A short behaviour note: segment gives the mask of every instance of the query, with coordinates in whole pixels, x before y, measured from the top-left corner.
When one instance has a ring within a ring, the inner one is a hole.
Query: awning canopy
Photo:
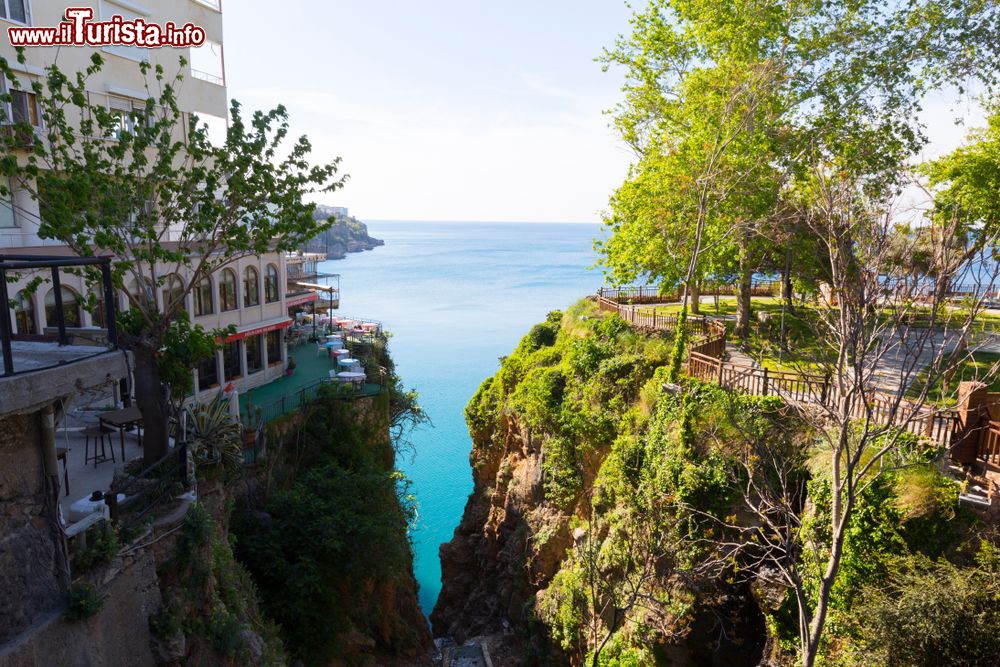
[[[337,291],[339,289],[333,286],[302,282],[296,282],[296,285],[304,288],[309,289],[320,291],[329,292]]]
[[[312,292],[310,293],[291,298],[286,300],[286,306],[291,307],[317,300],[319,297],[318,293]]]
[[[289,327],[292,323],[291,318],[285,317],[253,324],[225,338],[225,342],[231,342]]]

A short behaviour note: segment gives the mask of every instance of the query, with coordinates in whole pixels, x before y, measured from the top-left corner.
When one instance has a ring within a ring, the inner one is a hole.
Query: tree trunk
[[[143,416],[143,446],[144,464],[148,466],[158,461],[168,453],[168,410],[166,394],[161,380],[155,356],[155,348],[148,344],[140,344],[133,348],[136,404]]]
[[[794,313],[793,292],[791,276],[789,253],[786,253],[786,262],[784,270],[782,272],[782,295],[784,299],[786,309],[788,313]]]
[[[745,237],[742,236],[739,249],[739,278],[736,293],[736,320],[734,334],[741,339],[745,339],[749,336],[750,328],[750,316],[752,271],[749,253]]]
[[[695,280],[691,282],[690,289],[690,313],[693,315],[701,315],[700,307],[701,285],[699,281]]]

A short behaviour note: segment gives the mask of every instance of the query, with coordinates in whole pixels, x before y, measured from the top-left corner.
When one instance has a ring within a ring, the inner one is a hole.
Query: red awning
[[[296,297],[286,300],[286,306],[290,307],[306,303],[317,300],[320,296],[314,292],[309,293],[298,297]]]
[[[236,333],[226,338],[224,342],[231,342],[285,328],[289,327],[292,323],[291,318],[286,320],[261,326]]]

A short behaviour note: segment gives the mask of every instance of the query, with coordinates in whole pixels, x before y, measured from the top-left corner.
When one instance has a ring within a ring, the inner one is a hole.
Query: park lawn
[[[982,380],[988,385],[991,392],[1000,391],[1000,374],[990,372],[995,365],[1000,364],[1000,352],[993,352],[977,351],[961,362],[946,388],[941,380],[929,389],[927,397],[928,402],[942,406],[952,406],[956,404],[958,382],[972,380]],[[927,382],[926,371],[921,371],[908,390],[907,394],[912,398],[918,396]]]
[[[736,297],[724,296],[718,298],[718,309],[714,302],[702,300],[701,305],[701,314],[713,317],[735,317],[736,311]],[[751,310],[753,314],[758,310],[781,313],[781,303],[779,299],[774,297],[754,297],[751,301]],[[658,315],[678,315],[682,306],[679,302],[655,306],[647,305],[638,307],[637,311],[644,315],[652,315],[654,307]]]

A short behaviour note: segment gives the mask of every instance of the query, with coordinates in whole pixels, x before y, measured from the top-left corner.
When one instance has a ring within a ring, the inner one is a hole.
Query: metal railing
[[[13,329],[10,317],[11,304],[7,289],[8,277],[22,271],[50,270],[57,335],[54,340],[61,346],[69,344],[62,297],[60,269],[69,267],[98,266],[102,274],[101,285],[108,335],[107,349],[115,349],[118,345],[116,322],[115,293],[111,277],[111,257],[65,257],[0,254],[0,344],[2,348],[3,370],[2,375],[6,376],[48,369],[101,354],[106,350],[72,360],[64,360],[42,367],[34,366],[28,370],[18,371],[14,366],[12,342],[21,338]],[[30,336],[30,340],[53,340],[49,337]]]
[[[155,509],[177,496],[180,489],[187,490],[190,486],[188,480],[188,459],[189,451],[186,443],[180,443],[171,451],[158,461],[137,474],[115,482],[105,496],[105,502],[109,508],[110,518],[121,526],[134,525]],[[124,495],[124,499],[118,502],[118,494]]]
[[[293,411],[305,406],[316,399],[321,386],[336,383],[333,378],[323,378],[284,394],[278,398],[263,404],[251,404],[250,414],[241,417],[246,428],[255,428],[253,421],[260,420],[260,424],[265,425]],[[351,399],[377,395],[385,388],[385,379],[387,372],[385,368],[379,366],[377,378],[374,372],[367,372],[364,385],[361,389],[352,389],[346,384],[339,385],[345,390],[336,398]]]

